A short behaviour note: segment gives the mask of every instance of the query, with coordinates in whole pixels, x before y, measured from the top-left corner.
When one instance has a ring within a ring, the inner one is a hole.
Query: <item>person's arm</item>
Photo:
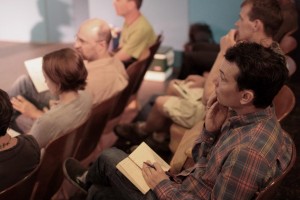
[[[224,55],[228,48],[232,47],[236,42],[235,40],[236,30],[233,29],[229,31],[227,35],[223,36],[220,41],[220,51],[215,61],[207,78],[206,79],[204,86],[204,91],[202,101],[205,106],[207,103],[207,101],[211,94],[215,92],[215,87],[214,80],[218,77],[220,66],[222,63],[224,59]]]
[[[40,118],[36,120],[29,132],[28,134],[33,136],[39,144],[40,148],[44,148],[50,141],[53,136],[53,135],[50,134],[53,132],[54,126],[53,128],[53,124],[49,118],[45,116]]]
[[[246,148],[242,149],[236,148],[228,157],[225,161],[219,174],[217,178],[211,194],[211,199],[253,199],[255,194],[265,181],[269,179],[271,174],[268,172],[272,170],[264,158],[254,150]]]
[[[119,51],[114,54],[114,58],[115,57],[122,61],[128,61],[132,59],[132,58],[129,54],[125,52],[125,50],[121,48]]]
[[[197,179],[190,180],[194,186],[194,191],[186,191],[184,187],[177,183],[166,178],[161,175],[157,175],[149,173],[145,179],[147,184],[149,180],[156,184],[151,184],[150,188],[153,190],[158,197],[158,199],[173,199],[177,200],[182,199],[195,199],[204,198],[203,195],[208,192],[211,192],[212,188],[208,185],[206,185],[205,181],[201,180],[201,177],[194,177]],[[217,102],[216,94],[213,94],[209,99],[207,106],[208,108],[206,115],[205,122],[206,126],[203,131],[201,135],[196,142],[200,142],[199,145],[203,142],[205,143],[203,151],[207,151],[213,144],[215,140],[220,132],[221,127],[226,119],[227,118],[228,108],[221,105]],[[204,155],[199,155],[197,156],[201,157]],[[200,172],[195,174],[201,174]]]
[[[36,119],[40,117],[44,114],[44,112],[40,110],[30,102],[27,100],[22,96],[18,95],[18,96],[12,98],[11,101],[12,104],[14,109],[18,111],[24,115],[33,119]]]
[[[114,56],[122,61],[127,61],[133,59],[138,59],[145,50],[147,47],[148,49],[149,38],[152,37],[152,33],[150,28],[146,27],[147,28],[142,27],[138,29],[133,30],[135,32],[131,32],[130,37],[126,38],[126,43],[121,43],[120,41],[120,46],[117,48],[119,49],[115,54]],[[123,40],[122,35],[121,33],[121,37],[120,40]]]

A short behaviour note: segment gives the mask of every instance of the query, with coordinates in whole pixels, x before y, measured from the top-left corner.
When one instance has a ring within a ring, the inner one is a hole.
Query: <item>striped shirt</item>
[[[261,111],[244,115],[237,115],[230,111],[230,115],[218,133],[210,133],[204,130],[197,140],[193,149],[193,157],[195,164],[193,167],[182,172],[169,180],[163,180],[153,189],[159,199],[181,199],[226,199],[230,200],[237,199],[253,199],[259,191],[266,187],[269,182],[282,173],[289,163],[291,159],[292,149],[292,139],[282,131],[272,108],[267,108]]]

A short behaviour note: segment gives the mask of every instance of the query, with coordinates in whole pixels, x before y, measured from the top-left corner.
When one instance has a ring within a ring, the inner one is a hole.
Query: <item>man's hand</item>
[[[210,97],[207,103],[207,108],[205,120],[205,129],[210,132],[214,132],[220,130],[220,129],[227,117],[228,112],[228,108],[222,105],[217,101],[217,97],[215,93],[213,93]]]
[[[235,45],[236,43],[235,36],[236,38],[237,30],[233,29],[231,29],[226,35],[221,38],[220,43],[220,53],[221,51],[224,55],[228,48],[229,48]]]
[[[156,186],[158,184],[162,181],[169,178],[158,163],[154,163],[152,168],[149,165],[143,164],[142,173],[144,178],[149,187],[153,190]],[[148,161],[147,163],[149,163]]]
[[[36,119],[42,115],[43,115],[43,111],[42,111],[35,107],[32,103],[27,100],[22,96],[18,95],[17,97],[13,97],[11,100],[11,102],[13,106],[13,108],[20,112],[24,115],[34,119]]]
[[[189,83],[189,87],[192,88],[202,88],[204,87],[205,79],[207,79],[202,76],[198,75],[189,75],[184,81],[187,83]]]

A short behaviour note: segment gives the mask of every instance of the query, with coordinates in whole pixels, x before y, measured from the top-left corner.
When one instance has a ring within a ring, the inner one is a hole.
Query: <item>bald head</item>
[[[95,19],[91,19],[84,21],[80,27],[80,31],[85,33],[86,36],[96,41],[100,41],[103,40],[108,44],[110,43],[111,37],[111,30],[108,24],[103,20],[94,18]]]
[[[108,49],[111,38],[111,31],[109,26],[104,20],[98,19],[89,19],[82,23],[77,33],[77,36],[74,45],[75,49],[80,53],[85,60],[89,61],[93,61],[99,59],[108,55]]]

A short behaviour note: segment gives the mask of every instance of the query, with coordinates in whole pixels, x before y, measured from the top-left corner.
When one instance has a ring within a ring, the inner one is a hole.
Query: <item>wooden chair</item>
[[[31,198],[32,200],[41,199],[46,200],[51,198],[57,191],[61,185],[63,180],[63,176],[62,165],[65,159],[69,157],[72,157],[82,135],[81,134],[84,128],[85,124],[84,124],[72,131],[54,140],[47,145],[43,154],[40,166],[38,171],[37,180],[35,184]]]
[[[141,72],[140,73],[138,78],[137,76],[137,80],[132,92],[132,94],[136,95],[143,81],[144,76],[146,72],[150,66],[154,58],[155,53],[156,53],[160,46],[163,40],[163,38],[162,34],[159,34],[157,37],[156,41],[149,49],[149,53],[150,53],[145,64],[145,66]]]
[[[127,72],[129,77],[128,85],[127,86],[121,93],[119,99],[114,108],[113,112],[110,117],[110,119],[113,119],[121,115],[125,108],[128,104],[130,98],[134,91],[136,85],[139,84],[140,79],[141,75],[145,69],[146,65],[146,64],[148,61],[148,57],[145,58],[137,61],[133,63],[127,68]]]
[[[284,85],[279,92],[275,97],[273,101],[273,104],[275,108],[275,111],[278,121],[282,121],[293,109],[295,106],[295,96],[292,90],[286,85]]]
[[[75,157],[76,159],[81,161],[88,157],[94,150],[96,147],[100,139],[102,133],[110,116],[116,101],[120,98],[120,94],[118,94],[93,107],[91,114],[86,122],[86,124],[82,132],[83,132],[78,146],[75,153]]]
[[[30,199],[31,194],[37,177],[37,175],[39,168],[40,165],[38,165],[34,170],[21,180],[16,183],[15,184],[0,192],[0,200],[17,200]]]
[[[270,200],[275,195],[278,188],[286,176],[291,170],[295,163],[296,159],[296,147],[294,143],[293,142],[292,151],[292,157],[290,162],[286,169],[283,172],[280,176],[276,178],[265,188],[260,192],[256,198],[256,200]],[[288,134],[287,132],[286,134]]]

